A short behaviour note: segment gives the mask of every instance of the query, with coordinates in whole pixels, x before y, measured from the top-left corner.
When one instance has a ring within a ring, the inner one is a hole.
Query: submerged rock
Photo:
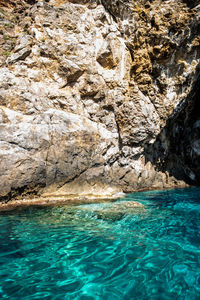
[[[39,1],[18,1],[1,1],[0,22],[0,41],[2,50],[0,54],[0,200],[6,201],[17,197],[27,199],[66,199],[77,197],[88,199],[102,197],[111,198],[117,193],[153,188],[165,188],[173,186],[184,186],[188,183],[199,184],[199,169],[200,149],[198,125],[200,118],[198,106],[199,64],[199,1],[172,0],[168,1],[155,0],[150,2],[142,1],[113,1],[109,0],[95,1],[63,1],[59,0]]]
[[[101,219],[111,221],[116,221],[122,219],[125,215],[130,214],[135,214],[138,209],[144,209],[145,207],[141,203],[134,201],[124,201],[120,202],[117,202],[101,205],[99,207],[95,205],[95,208],[91,205],[84,207],[80,207],[82,210],[90,213],[95,217],[97,217],[97,219]]]

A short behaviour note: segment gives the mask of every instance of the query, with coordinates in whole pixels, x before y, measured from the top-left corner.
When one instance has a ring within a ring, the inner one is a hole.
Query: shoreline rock
[[[0,212],[7,211],[34,206],[38,207],[42,207],[66,205],[75,205],[98,203],[108,203],[113,202],[126,196],[126,194],[122,192],[118,192],[111,194],[106,193],[98,195],[99,194],[89,194],[85,193],[85,195],[65,194],[66,195],[52,194],[47,194],[42,197],[32,198],[24,198],[11,200],[7,202],[0,202]],[[122,209],[126,209],[126,205],[123,206],[124,202],[128,206],[129,201],[122,201],[120,204],[116,203],[116,205],[122,205]],[[185,186],[180,187],[170,187],[162,190],[165,190],[177,188],[177,189],[182,188],[190,188],[190,186]],[[148,189],[137,191],[132,191],[132,193],[138,192],[158,190],[152,188],[147,190]],[[135,203],[135,207],[145,207],[139,203],[134,201],[130,201]]]

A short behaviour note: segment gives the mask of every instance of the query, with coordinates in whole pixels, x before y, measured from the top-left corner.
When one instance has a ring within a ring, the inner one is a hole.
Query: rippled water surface
[[[135,200],[145,205],[145,209],[137,209],[124,214],[119,213],[103,216],[95,212],[101,208],[104,212],[108,204],[94,204],[71,207],[32,208],[10,212],[0,214],[0,299],[85,299],[103,299],[108,300],[129,299],[200,299],[200,188],[192,188],[176,190],[144,192],[131,194],[118,201]]]

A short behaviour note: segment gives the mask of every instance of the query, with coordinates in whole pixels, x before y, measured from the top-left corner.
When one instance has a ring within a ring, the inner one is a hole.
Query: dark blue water
[[[101,299],[106,300],[129,299],[200,299],[200,188],[134,193],[121,200],[135,200],[144,204],[145,208],[129,212],[118,217],[108,216],[102,219],[94,212],[100,208],[105,211],[107,204],[97,204],[74,207],[31,208],[24,210],[0,214],[0,299],[71,299]]]

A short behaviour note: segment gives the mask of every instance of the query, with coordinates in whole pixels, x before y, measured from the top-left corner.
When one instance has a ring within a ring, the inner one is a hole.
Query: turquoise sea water
[[[189,300],[200,299],[200,188],[145,192],[130,194],[118,201],[135,200],[140,202],[146,207],[113,218],[108,216],[102,219],[95,213],[96,209],[106,210],[107,204],[94,204],[75,207],[67,207],[31,208],[0,214],[0,299],[15,299],[19,300],[30,299],[78,299],[82,300],[99,299],[108,300],[127,299],[185,299]]]

